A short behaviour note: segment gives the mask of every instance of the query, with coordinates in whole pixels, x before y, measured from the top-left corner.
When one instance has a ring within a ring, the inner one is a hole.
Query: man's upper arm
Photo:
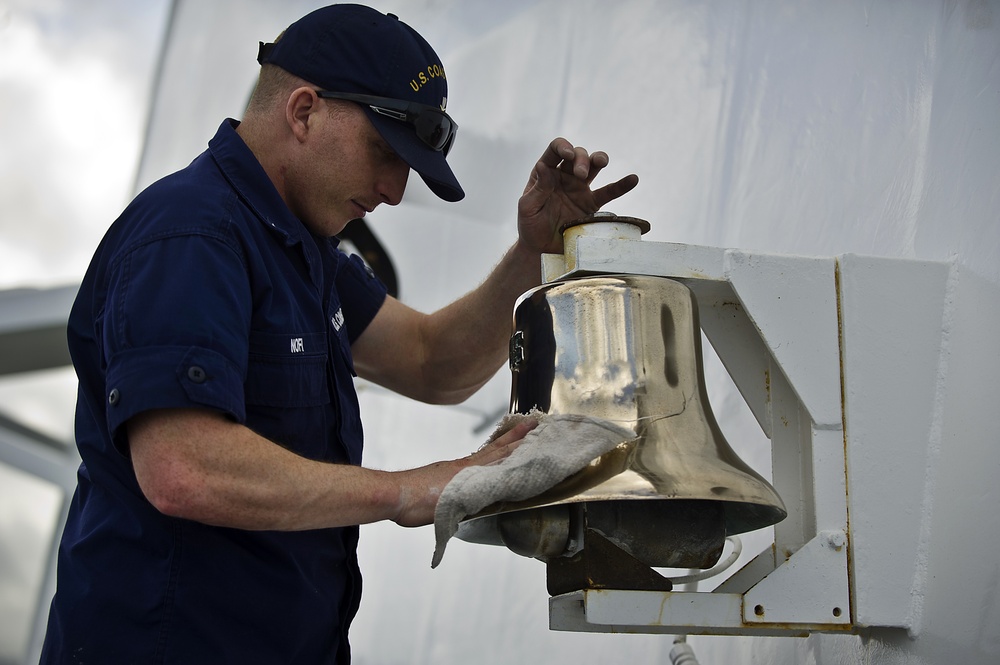
[[[243,383],[245,378],[250,297],[246,283],[245,268],[229,246],[214,239],[195,235],[170,237],[140,246],[125,255],[114,272],[104,317],[102,345],[107,364],[108,425],[117,446],[124,452],[121,425],[141,412],[152,409],[207,408],[227,414],[238,421],[244,420]]]
[[[353,363],[359,376],[404,395],[418,399],[426,399],[427,390],[423,370],[426,355],[425,336],[422,327],[426,319],[425,315],[403,304],[391,296],[387,296],[377,314],[352,346]]]

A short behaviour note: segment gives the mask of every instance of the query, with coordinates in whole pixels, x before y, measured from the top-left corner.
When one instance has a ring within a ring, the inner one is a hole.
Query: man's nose
[[[408,165],[400,160],[399,164],[394,168],[385,171],[380,182],[379,194],[383,201],[389,205],[394,206],[399,204],[403,196],[407,182],[410,170]]]

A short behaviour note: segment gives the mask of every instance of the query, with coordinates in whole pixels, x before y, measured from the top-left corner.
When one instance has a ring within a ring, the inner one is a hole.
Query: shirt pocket
[[[329,404],[330,398],[327,376],[328,359],[326,334],[322,333],[304,333],[283,334],[252,331],[250,335],[250,348],[245,386],[245,400],[248,405],[275,407],[308,407]]]

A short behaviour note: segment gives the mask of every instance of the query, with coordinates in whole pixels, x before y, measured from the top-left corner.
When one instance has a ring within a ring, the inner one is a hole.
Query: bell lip
[[[687,491],[668,494],[657,489],[650,481],[631,466],[633,453],[643,443],[643,436],[621,442],[608,452],[592,461],[590,465],[571,475],[544,492],[531,498],[518,501],[501,501],[490,505],[474,515],[467,516],[461,522],[494,517],[502,514],[561,505],[606,501],[672,501],[695,500],[719,502],[724,504],[728,535],[748,532],[773,525],[785,519],[788,513],[781,497],[769,482],[740,460],[734,470],[756,491],[749,494],[726,497],[710,489],[698,492]]]
[[[466,542],[496,545],[503,545],[499,535],[498,520],[499,516],[515,512],[536,510],[552,506],[605,501],[684,501],[693,500],[716,501],[723,503],[726,532],[727,536],[742,534],[768,527],[779,523],[787,517],[787,510],[779,497],[775,494],[778,504],[755,503],[714,498],[646,496],[621,496],[605,498],[579,497],[556,502],[530,504],[530,500],[516,503],[497,503],[476,514],[460,520],[456,537]]]

